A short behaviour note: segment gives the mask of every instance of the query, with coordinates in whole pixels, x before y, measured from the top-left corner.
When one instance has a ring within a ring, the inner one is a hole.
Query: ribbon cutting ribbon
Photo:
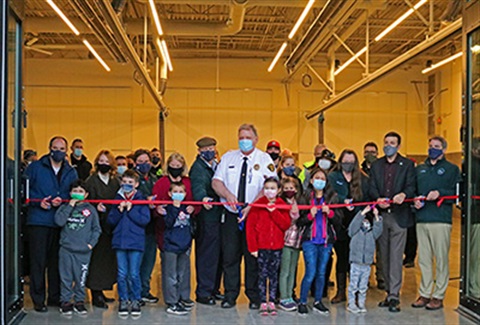
[[[86,202],[94,204],[101,203],[109,205],[117,205],[124,201],[128,201],[135,205],[164,205],[173,204],[173,201],[169,200],[84,200],[81,202]],[[364,202],[329,204],[320,205],[316,207],[327,206],[331,209],[334,209],[354,206],[364,206],[369,205],[374,206],[380,203],[376,201],[371,201],[367,202]],[[214,202],[192,201],[182,201],[182,205],[204,205],[227,206],[233,206],[237,205],[237,208],[240,212],[245,206],[238,208],[238,204],[225,202]],[[437,199],[437,205],[439,208],[445,200],[455,200],[460,197],[456,196],[444,196]],[[291,210],[291,205],[287,204],[275,204],[273,207],[283,210]],[[403,201],[405,203],[409,203],[417,201],[423,201],[427,200],[424,197],[420,198],[410,198]],[[262,208],[266,208],[267,204],[251,203],[247,206]],[[314,205],[298,205],[298,209],[303,210],[310,210]],[[44,199],[29,199],[24,203],[37,202],[42,202]],[[393,200],[388,199],[381,203],[393,204]],[[480,196],[472,196],[472,199],[476,200],[480,200]],[[71,200],[61,200],[65,203]],[[272,205],[268,205],[270,208]]]

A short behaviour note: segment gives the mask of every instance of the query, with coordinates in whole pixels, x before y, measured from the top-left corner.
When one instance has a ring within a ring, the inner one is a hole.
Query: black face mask
[[[273,152],[269,153],[269,154],[273,161],[277,160],[279,157],[279,153]]]
[[[97,167],[98,171],[103,174],[105,174],[109,172],[111,170],[111,166],[106,164],[98,164]]]
[[[160,158],[156,156],[153,156],[152,159],[153,166],[154,164],[155,166],[160,162]]]
[[[128,163],[128,169],[133,169],[134,168],[134,164],[132,163]]]
[[[174,178],[180,177],[183,172],[184,168],[173,168],[169,166],[168,167],[168,171],[169,175],[170,175]]]

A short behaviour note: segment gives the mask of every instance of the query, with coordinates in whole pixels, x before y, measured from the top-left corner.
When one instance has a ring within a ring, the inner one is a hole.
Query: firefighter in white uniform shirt
[[[233,150],[228,152],[222,157],[212,181],[212,186],[223,202],[226,202],[225,219],[221,226],[222,236],[222,253],[224,278],[225,298],[221,305],[222,309],[234,307],[240,291],[240,267],[242,255],[245,259],[245,292],[250,302],[249,309],[258,309],[260,304],[257,261],[248,251],[246,243],[244,223],[250,209],[245,203],[252,203],[262,195],[263,183],[266,178],[276,176],[274,164],[270,156],[266,153],[256,148],[258,137],[255,127],[250,124],[243,124],[238,129],[239,150]],[[243,195],[240,190],[241,186],[245,189]],[[245,173],[242,182],[242,169]]]

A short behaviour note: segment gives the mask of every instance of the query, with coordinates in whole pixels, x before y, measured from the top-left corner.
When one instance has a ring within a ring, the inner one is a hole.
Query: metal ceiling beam
[[[334,97],[329,101],[319,106],[310,112],[306,114],[306,118],[310,119],[327,110],[361,90],[375,81],[391,72],[402,64],[415,57],[430,48],[450,37],[461,30],[462,26],[462,20],[461,18],[447,26],[429,38],[385,65],[353,85]]]
[[[309,0],[241,0],[249,7],[260,6],[285,7],[305,7]],[[227,6],[231,4],[231,0],[173,0],[155,0],[159,4],[167,4],[190,5],[223,5]],[[314,7],[322,7],[326,0],[318,1],[314,4]],[[142,3],[146,3],[146,0],[137,0],[137,2]]]

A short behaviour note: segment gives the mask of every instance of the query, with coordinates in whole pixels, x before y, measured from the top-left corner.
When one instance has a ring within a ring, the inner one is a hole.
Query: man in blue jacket
[[[59,236],[60,228],[55,224],[54,217],[56,212],[62,201],[69,199],[70,194],[69,185],[78,178],[77,173],[65,159],[67,150],[67,140],[60,136],[55,136],[50,140],[49,147],[50,152],[28,166],[26,173],[29,180],[30,202],[27,223],[29,228],[31,273],[30,280],[30,294],[34,305],[34,309],[38,312],[48,312],[45,304],[46,292],[45,273],[48,268],[48,305],[59,306],[60,300],[60,281],[58,269]]]

